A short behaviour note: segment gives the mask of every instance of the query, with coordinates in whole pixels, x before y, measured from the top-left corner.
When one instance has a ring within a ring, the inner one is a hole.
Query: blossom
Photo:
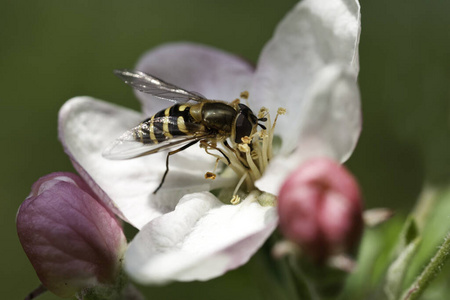
[[[278,199],[278,208],[281,232],[289,239],[301,246],[302,251],[319,263],[333,255],[345,253],[351,250],[358,243],[363,228],[361,196],[357,182],[347,170],[329,158],[314,158],[300,165],[289,177],[281,188]]]
[[[359,3],[354,0],[305,0],[296,5],[279,24],[272,39],[266,44],[259,58],[256,68],[238,57],[210,47],[188,43],[174,43],[161,46],[145,54],[135,68],[153,75],[187,90],[198,92],[210,99],[234,100],[244,91],[249,91],[249,105],[256,112],[263,106],[273,115],[280,106],[287,110],[287,114],[279,118],[275,130],[278,148],[274,150],[274,156],[260,179],[254,182],[257,188],[252,191],[237,206],[222,202],[222,193],[233,189],[239,178],[227,169],[214,180],[205,180],[204,173],[214,169],[216,159],[194,146],[171,157],[169,173],[164,184],[157,194],[153,194],[165,170],[166,152],[124,161],[112,161],[103,158],[101,154],[110,143],[124,132],[170,104],[147,94],[135,92],[142,104],[143,114],[88,97],[78,97],[70,100],[61,108],[59,118],[59,135],[65,150],[79,173],[101,199],[122,218],[141,230],[131,243],[125,257],[125,268],[134,279],[143,283],[163,283],[174,280],[207,280],[246,263],[277,226],[277,215],[273,200],[284,180],[305,159],[316,156],[326,156],[339,161],[345,161],[354,149],[361,127],[359,91],[356,82],[358,70],[358,49],[360,25]]]
[[[127,243],[120,225],[114,215],[98,201],[87,185],[75,174],[61,172],[50,174],[41,178],[33,185],[31,195],[22,203],[17,216],[17,230],[20,241],[41,282],[48,290],[61,297],[69,297],[84,289],[114,283],[120,270],[121,262]]]

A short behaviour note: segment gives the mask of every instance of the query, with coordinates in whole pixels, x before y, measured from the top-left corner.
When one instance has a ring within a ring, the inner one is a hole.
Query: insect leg
[[[233,152],[235,151],[228,143],[226,139],[224,142],[224,145]]]
[[[170,156],[186,149],[198,142],[198,140],[195,140],[183,146],[178,149],[171,151],[167,154],[166,161],[166,169],[161,181],[159,185],[155,190],[153,193],[154,194],[158,193],[157,192],[162,186],[168,173],[169,169],[169,158]]]
[[[219,148],[214,144],[202,141],[202,145],[204,146],[207,153],[211,155],[215,156],[215,155],[208,152],[208,148],[210,148],[219,151],[227,161],[227,164],[230,165],[231,163],[231,162],[227,155]]]
[[[229,159],[225,153],[219,148],[214,148],[217,150],[224,156],[228,163],[229,166],[231,163],[230,159]]]

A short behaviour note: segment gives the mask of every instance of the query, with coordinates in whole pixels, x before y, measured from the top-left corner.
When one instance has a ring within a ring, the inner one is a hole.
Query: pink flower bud
[[[96,198],[87,185],[76,175],[68,173],[53,173],[39,179],[32,187],[32,192],[19,208],[16,223],[19,238],[25,252],[44,286],[53,293],[61,297],[69,297],[82,289],[102,284],[112,283],[116,278],[120,269],[121,261],[126,245],[126,240],[120,225],[112,213],[103,206]]]
[[[332,255],[349,251],[358,243],[363,230],[361,197],[357,182],[351,174],[341,165],[327,158],[318,158],[309,160],[292,173],[281,189],[278,199],[278,209],[281,231],[286,237],[299,245],[304,253],[317,262],[322,262]]]

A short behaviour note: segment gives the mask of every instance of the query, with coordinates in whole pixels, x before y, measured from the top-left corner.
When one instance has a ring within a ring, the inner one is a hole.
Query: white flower
[[[245,263],[265,241],[277,225],[276,209],[271,206],[261,206],[257,200],[258,191],[251,192],[239,205],[224,204],[208,191],[236,185],[237,178],[219,177],[215,180],[204,180],[204,173],[214,169],[215,158],[206,154],[204,150],[194,146],[171,157],[170,171],[162,188],[156,195],[152,193],[159,183],[165,168],[165,152],[125,161],[110,161],[100,155],[110,142],[147,117],[171,104],[137,92],[137,96],[142,102],[144,114],[139,113],[88,97],[80,97],[69,100],[61,109],[59,119],[59,134],[65,149],[80,174],[93,189],[117,214],[140,230],[130,245],[125,258],[126,271],[136,280],[142,283],[162,283],[174,280],[209,280]],[[273,37],[265,46],[259,59],[256,70],[250,65],[237,57],[209,47],[184,43],[164,45],[145,54],[135,69],[149,73],[188,90],[197,91],[210,99],[233,100],[243,91],[249,90],[249,104],[256,114],[263,105],[274,115],[278,107],[286,108],[287,114],[279,118],[275,133],[281,140],[281,147],[256,185],[261,190],[277,195],[280,186],[289,173],[304,160],[313,156],[327,156],[339,161],[347,159],[355,146],[361,129],[361,116],[359,94],[356,82],[358,70],[358,49],[360,26],[359,3],[355,0],[304,0],[291,10],[278,26]]]

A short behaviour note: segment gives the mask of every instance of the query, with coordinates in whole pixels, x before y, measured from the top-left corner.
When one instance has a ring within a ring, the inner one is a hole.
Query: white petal
[[[186,90],[198,92],[209,99],[222,100],[230,102],[239,97],[240,93],[249,88],[249,85],[254,69],[249,63],[236,56],[211,47],[189,43],[173,43],[161,46],[146,53],[138,62],[136,69],[156,76],[167,82],[174,84]],[[143,110],[146,114],[151,115],[168,106],[168,102],[137,91],[136,94],[143,104]]]
[[[125,269],[137,282],[160,284],[175,280],[181,281],[202,280],[207,280],[218,276],[245,263],[258,249],[264,242],[275,228],[277,223],[276,211],[274,207],[261,207],[252,194],[239,205],[224,205],[211,194],[205,192],[185,196],[181,200],[174,211],[158,218],[146,225],[138,234],[131,243],[125,257]]]
[[[281,118],[276,133],[281,136],[283,142],[290,139],[289,133],[291,132],[290,120],[296,119],[306,99],[306,95],[319,71],[326,65],[338,63],[350,66],[357,72],[359,68],[357,55],[360,29],[360,22],[359,3],[354,0],[304,0],[299,3],[282,21],[278,26],[273,37],[266,45],[260,57],[250,93],[250,100],[260,101],[260,105],[268,107],[271,114],[275,113],[278,107],[283,107],[287,109],[287,117]],[[294,149],[288,149],[283,145],[283,151],[290,151]]]
[[[169,166],[170,170],[162,189],[154,196],[153,192],[160,182],[165,168],[166,153],[159,153],[135,159],[119,161],[104,159],[101,154],[105,148],[125,131],[137,125],[143,119],[142,115],[130,110],[87,97],[79,97],[70,100],[61,108],[59,118],[59,135],[66,152],[72,159],[74,166],[83,178],[105,202],[112,201],[112,205],[120,211],[122,217],[136,227],[140,228],[152,219],[172,210],[184,193],[208,190],[225,183],[219,180],[211,181],[204,180],[204,173],[213,169],[216,160],[205,153],[198,146],[194,146],[171,157]]]
[[[362,122],[359,91],[356,82],[356,75],[351,67],[332,65],[323,69],[316,77],[311,87],[302,111],[297,120],[290,122],[290,126],[293,128],[291,134],[297,136],[284,142],[288,149],[295,148],[294,152],[287,154],[282,153],[270,162],[269,166],[263,176],[256,184],[259,189],[277,195],[281,185],[289,174],[301,163],[309,158],[324,156],[343,162],[350,156],[356,144],[361,130]]]

